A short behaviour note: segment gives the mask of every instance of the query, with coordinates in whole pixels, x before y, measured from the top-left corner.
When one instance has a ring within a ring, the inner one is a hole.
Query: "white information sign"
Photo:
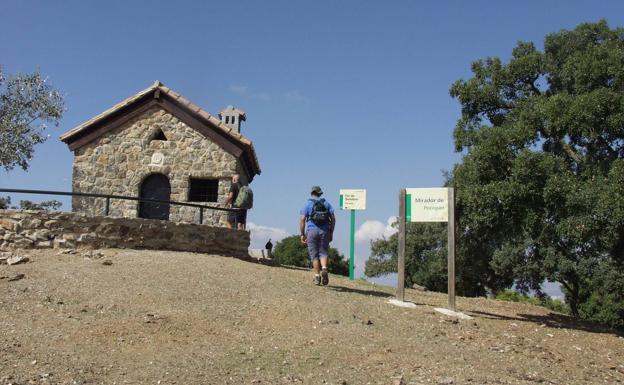
[[[406,188],[406,222],[448,222],[448,188]]]
[[[339,193],[340,193],[340,208],[346,210],[366,210],[366,189],[341,189]]]

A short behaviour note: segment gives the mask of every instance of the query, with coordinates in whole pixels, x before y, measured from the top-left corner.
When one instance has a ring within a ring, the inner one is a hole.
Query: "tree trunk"
[[[570,307],[571,315],[575,317],[579,316],[578,310],[579,294],[580,289],[579,288],[578,280],[574,279],[570,279],[569,281],[560,281],[566,290],[566,300]]]
[[[570,302],[569,306],[570,304],[571,315],[575,317],[579,316],[578,308],[579,296],[579,287],[578,283],[575,282],[571,284]]]

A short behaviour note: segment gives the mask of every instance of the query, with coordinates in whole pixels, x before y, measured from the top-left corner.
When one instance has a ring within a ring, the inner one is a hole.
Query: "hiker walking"
[[[237,173],[232,176],[232,181],[225,204],[226,208],[227,206],[238,209],[228,213],[227,227],[231,229],[235,227],[240,230],[245,230],[246,224],[247,210],[251,208],[253,204],[253,194],[250,188],[246,185],[242,185],[240,182],[240,177]]]
[[[301,242],[307,244],[309,257],[312,263],[314,273],[314,277],[313,281],[315,285],[326,285],[329,283],[328,266],[329,244],[332,240],[336,221],[333,208],[330,203],[320,196],[323,194],[320,186],[313,186],[311,190],[311,196],[301,210],[300,226]]]

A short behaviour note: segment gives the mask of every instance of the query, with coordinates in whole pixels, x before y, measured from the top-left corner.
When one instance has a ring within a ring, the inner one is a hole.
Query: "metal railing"
[[[141,202],[156,203],[182,206],[199,208],[199,223],[203,225],[204,213],[205,209],[230,212],[236,212],[242,210],[238,208],[228,208],[216,206],[204,205],[194,203],[160,200],[147,198],[119,195],[102,194],[94,193],[71,192],[38,190],[14,189],[0,188],[0,192],[7,193],[33,194],[46,195],[72,196],[99,198],[105,198],[105,216],[109,216],[110,212],[110,199],[129,200]]]

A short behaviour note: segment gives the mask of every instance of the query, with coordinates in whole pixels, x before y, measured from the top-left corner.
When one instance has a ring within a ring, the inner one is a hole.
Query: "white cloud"
[[[278,241],[279,241],[287,237],[293,235],[284,229],[261,225],[258,225],[251,222],[247,222],[247,228],[250,232],[251,241],[250,248],[255,249],[260,249],[264,247],[266,243],[270,238],[274,246]]]
[[[252,90],[247,86],[240,84],[233,84],[228,87],[229,91],[233,93],[249,99],[254,99],[266,102],[270,101],[272,98],[269,92]],[[279,95],[278,94],[278,99],[282,99],[288,102],[309,105],[311,101],[308,97],[303,94],[298,90],[290,90]]]
[[[565,297],[561,289],[561,285],[557,282],[551,282],[545,281],[542,285],[542,290],[553,299],[558,299],[564,301]]]
[[[271,98],[269,94],[265,92],[260,92],[262,93],[257,93],[252,96],[254,98],[264,101],[269,101]]]
[[[229,86],[229,90],[234,93],[242,96],[248,98],[257,99],[263,101],[268,101],[271,99],[270,95],[266,92],[252,92],[248,87],[243,85],[234,84]]]
[[[307,105],[310,103],[310,99],[297,90],[290,90],[284,94],[284,97],[289,101],[297,103],[301,103]]]
[[[248,87],[240,85],[231,85],[229,88],[230,91],[237,94],[243,95],[247,95],[249,91],[248,92]]]
[[[372,240],[375,240],[383,237],[388,238],[398,230],[391,225],[397,220],[397,216],[393,216],[387,219],[386,225],[382,221],[372,220],[368,220],[363,223],[357,230],[355,234],[355,241],[359,243],[368,243]]]

